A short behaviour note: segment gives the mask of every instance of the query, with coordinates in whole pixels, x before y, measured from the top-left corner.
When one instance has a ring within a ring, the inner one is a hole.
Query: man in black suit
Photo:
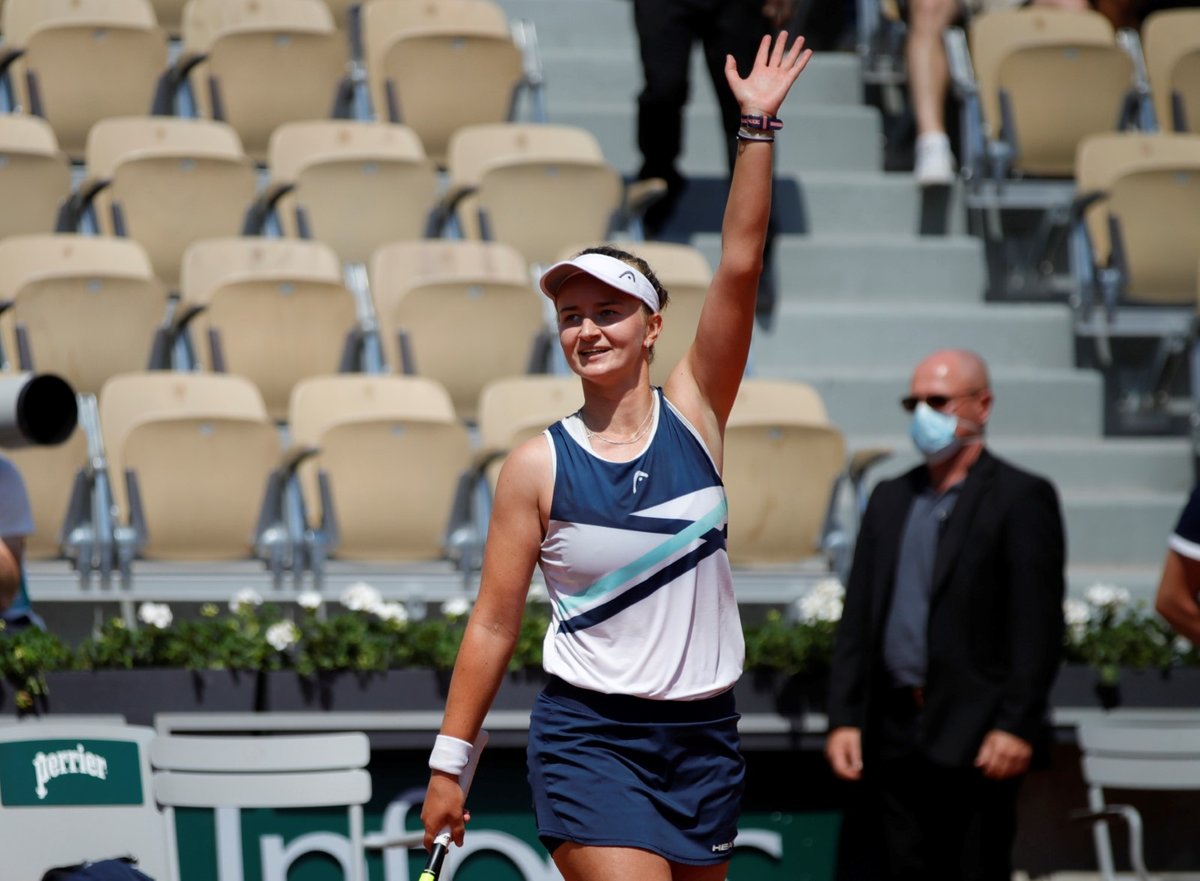
[[[887,878],[935,881],[1010,881],[1017,790],[1045,727],[1047,696],[1061,656],[1064,586],[1064,532],[1056,491],[1048,481],[1012,466],[986,451],[983,434],[994,402],[985,363],[975,353],[949,349],[927,356],[915,369],[903,408],[911,413],[910,435],[927,462],[897,478],[883,482],[873,492],[862,522],[834,652],[828,709],[829,725],[826,754],[837,777],[862,781],[882,817]]]

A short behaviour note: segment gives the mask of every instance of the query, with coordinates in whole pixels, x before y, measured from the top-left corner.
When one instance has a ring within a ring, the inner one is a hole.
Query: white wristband
[[[431,769],[457,776],[461,774],[468,762],[473,748],[471,743],[454,737],[439,734],[436,738],[434,747],[430,755],[428,764]]]

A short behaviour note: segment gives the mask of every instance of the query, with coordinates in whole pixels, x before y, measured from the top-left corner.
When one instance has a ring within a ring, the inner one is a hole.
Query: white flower
[[[441,609],[442,615],[448,618],[458,618],[468,613],[471,607],[471,603],[466,597],[453,597],[442,604]]]
[[[1127,589],[1107,584],[1094,584],[1086,590],[1085,597],[1088,603],[1097,608],[1112,611],[1117,611],[1125,607],[1130,603],[1131,595]]]
[[[265,633],[266,640],[276,651],[283,651],[296,643],[300,636],[299,630],[293,622],[285,620],[271,625]]]
[[[1089,604],[1076,598],[1067,598],[1063,604],[1064,618],[1073,638],[1078,639],[1083,636],[1091,619],[1091,610]]]
[[[260,606],[263,602],[263,597],[251,587],[244,587],[236,592],[230,601],[229,606],[230,610],[236,613],[243,607],[255,607]]]
[[[1185,655],[1193,649],[1194,647],[1190,640],[1182,636],[1177,636],[1172,644],[1175,652],[1180,655]]]
[[[297,604],[306,610],[313,611],[317,609],[321,606],[323,600],[321,594],[315,591],[308,590],[299,594],[296,599]]]
[[[159,629],[164,629],[170,626],[173,620],[173,614],[168,604],[160,604],[147,601],[139,605],[138,614],[139,620],[146,625]]]
[[[406,623],[409,618],[408,610],[403,603],[394,601],[382,603],[373,611],[381,620],[398,623]]]
[[[533,581],[527,595],[527,602],[549,602],[549,594],[546,585],[540,581]]]
[[[341,599],[342,604],[353,611],[375,612],[382,603],[382,596],[379,590],[364,582],[357,582],[347,587],[343,593]]]
[[[839,621],[843,613],[844,588],[837,579],[830,578],[821,581],[811,587],[794,605],[794,613],[799,620],[806,623],[827,622]]]

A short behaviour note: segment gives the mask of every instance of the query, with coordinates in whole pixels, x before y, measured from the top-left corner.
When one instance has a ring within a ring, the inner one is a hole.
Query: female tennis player
[[[725,544],[727,503],[720,475],[724,429],[747,361],[771,195],[772,149],[781,103],[812,54],[785,34],[763,40],[749,76],[742,77],[729,57],[725,74],[743,113],[736,162],[723,223],[722,250],[691,347],[661,390],[650,386],[649,366],[668,295],[642,259],[610,248],[595,248],[551,267],[541,278],[541,289],[555,304],[561,349],[582,382],[584,406],[511,452],[499,476],[478,597],[458,654],[440,734],[430,759],[431,778],[422,814],[428,849],[443,826],[462,845],[465,801],[457,780],[511,658],[534,567],[539,564],[551,599],[552,620],[544,645],[544,666],[551,680],[533,707],[527,750],[538,830],[565,881],[598,881],[625,877],[648,881],[718,881],[724,879],[734,841],[744,774],[731,689],[743,669],[743,640]]]

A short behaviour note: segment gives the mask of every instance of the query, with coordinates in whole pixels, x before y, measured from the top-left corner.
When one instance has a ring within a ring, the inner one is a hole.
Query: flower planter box
[[[1174,668],[1166,670],[1137,670],[1122,667],[1117,683],[1111,684],[1103,683],[1097,670],[1083,665],[1066,665],[1061,670],[1051,693],[1050,702],[1053,707],[1088,707],[1109,709],[1184,708],[1200,708],[1200,668]]]
[[[776,669],[748,669],[735,686],[735,698],[738,712],[743,715],[750,714],[776,713],[783,716],[794,717],[812,713],[825,713],[828,677],[824,674],[787,674]]]
[[[293,671],[275,671],[264,674],[264,692],[262,708],[269,711],[400,711],[443,710],[448,692],[451,675],[450,670],[412,669],[383,671],[327,671],[304,677]],[[539,669],[507,673],[492,708],[502,710],[529,710],[537,694],[545,684],[546,677]]]
[[[156,713],[201,711],[218,712],[247,712],[259,709],[260,673],[246,671],[163,669],[134,669],[130,670],[63,671],[46,673],[47,695],[38,701],[38,712],[51,714],[119,713],[130,723],[150,725]]]

